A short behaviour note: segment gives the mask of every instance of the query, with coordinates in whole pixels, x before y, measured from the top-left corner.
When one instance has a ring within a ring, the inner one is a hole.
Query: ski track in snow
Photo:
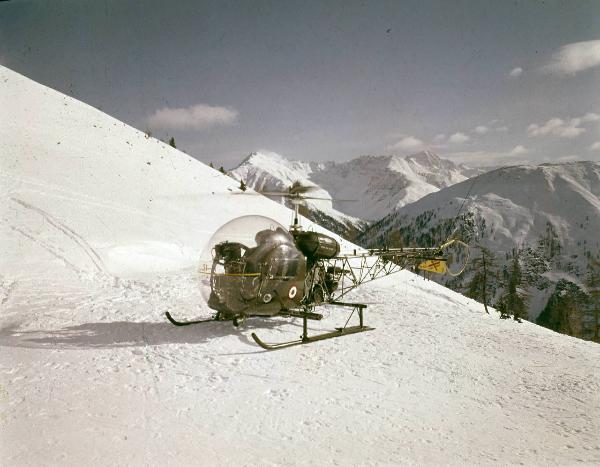
[[[295,338],[301,331],[301,321],[249,319],[246,329],[236,330],[228,322],[176,328],[161,316],[168,309],[181,319],[211,315],[202,303],[193,270],[144,281],[121,281],[93,289],[50,282],[34,296],[25,284],[17,284],[4,305],[0,326],[0,416],[6,465],[54,464],[69,465],[117,463],[122,465],[209,464],[241,465],[418,464],[514,464],[557,465],[600,462],[599,345],[561,336],[529,323],[519,324],[485,315],[480,305],[406,272],[361,288],[353,297],[370,303],[366,320],[375,331],[273,352],[262,351],[249,337],[253,330],[269,342]],[[313,331],[343,324],[348,313],[333,309],[324,311],[329,318],[310,326]]]

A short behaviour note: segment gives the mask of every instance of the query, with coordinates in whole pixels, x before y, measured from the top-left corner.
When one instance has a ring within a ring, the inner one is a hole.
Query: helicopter
[[[347,294],[362,284],[409,268],[440,274],[458,275],[464,271],[468,257],[468,246],[454,237],[436,247],[377,248],[341,253],[340,243],[333,237],[320,232],[302,230],[299,220],[299,207],[311,199],[328,199],[308,195],[317,188],[296,182],[285,191],[278,192],[264,191],[256,194],[285,197],[293,206],[292,223],[287,229],[272,219],[260,216],[242,216],[222,226],[213,236],[201,255],[199,269],[201,291],[209,307],[217,313],[210,319],[178,321],[167,311],[166,318],[177,327],[217,321],[231,321],[235,327],[242,326],[248,317],[285,317],[302,319],[302,334],[299,339],[277,343],[266,343],[254,333],[250,335],[258,345],[267,350],[274,350],[372,330],[364,321],[364,314],[367,304],[343,301]],[[323,314],[317,312],[317,306],[326,305],[352,310],[346,324],[331,331],[315,335],[308,334],[308,320],[322,320]],[[457,247],[463,250],[464,261],[452,270],[448,263],[458,263],[449,250]],[[359,324],[348,326],[351,317],[356,314]]]

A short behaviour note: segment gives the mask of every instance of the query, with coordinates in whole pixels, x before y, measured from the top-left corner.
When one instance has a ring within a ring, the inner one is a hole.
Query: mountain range
[[[455,233],[471,243],[473,247],[481,246],[496,255],[499,270],[506,270],[516,255],[523,273],[527,278],[529,318],[535,320],[544,312],[555,294],[564,294],[565,287],[585,294],[596,261],[600,260],[600,163],[582,161],[534,166],[526,165],[507,167],[491,171],[428,195],[417,201],[401,208],[372,224],[357,237],[360,244],[371,246],[387,244],[393,239],[400,239],[405,245],[416,244],[423,246],[440,243]],[[474,272],[468,270],[461,277],[447,284],[456,290],[466,291]],[[594,336],[593,317],[582,316],[581,327],[593,329],[587,332],[583,329],[575,334]],[[500,286],[494,298],[498,300],[503,292]],[[587,305],[581,302],[578,310],[585,310]],[[475,247],[473,254],[478,255]]]
[[[443,159],[428,150],[413,155],[363,156],[344,162],[307,162],[287,159],[275,153],[261,152],[252,153],[230,172],[249,187],[259,191],[284,191],[295,181],[318,188],[310,194],[326,200],[308,200],[306,216],[341,234],[352,238],[370,222],[380,219],[395,210],[443,188],[465,180],[481,171]]]

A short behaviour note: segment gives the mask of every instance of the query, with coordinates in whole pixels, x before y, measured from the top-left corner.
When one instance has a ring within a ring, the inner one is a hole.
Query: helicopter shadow
[[[19,330],[19,324],[10,325],[0,330],[0,346],[45,349],[75,349],[79,350],[92,349],[105,349],[125,347],[136,347],[155,346],[173,344],[205,344],[214,339],[229,337],[235,337],[249,346],[257,347],[246,331],[266,329],[274,329],[290,323],[282,320],[249,319],[242,330],[235,329],[229,321],[200,324],[181,327],[176,327],[167,322],[97,322],[46,330]]]

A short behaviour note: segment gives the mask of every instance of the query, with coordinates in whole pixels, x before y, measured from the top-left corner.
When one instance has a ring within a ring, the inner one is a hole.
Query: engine
[[[338,255],[340,251],[340,244],[333,238],[321,233],[313,232],[300,232],[295,235],[295,243],[298,248],[307,258],[311,262],[321,259],[329,259]]]

